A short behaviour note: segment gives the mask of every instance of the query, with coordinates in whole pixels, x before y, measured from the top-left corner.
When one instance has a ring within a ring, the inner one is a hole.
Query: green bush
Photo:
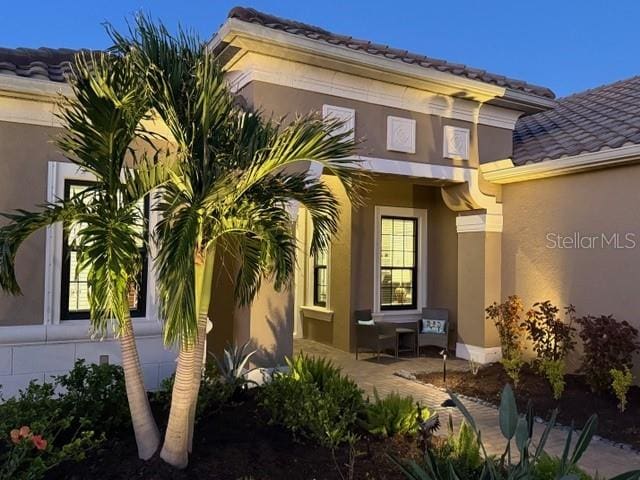
[[[427,407],[422,407],[410,396],[403,397],[399,393],[393,392],[381,399],[377,391],[374,387],[374,402],[368,403],[365,410],[364,419],[362,423],[365,429],[372,434],[384,437],[389,437],[397,435],[412,435],[418,432],[420,425],[420,420],[425,420],[431,416],[430,412]]]
[[[57,397],[55,393],[56,386],[51,384],[40,385],[33,382],[24,390],[20,391],[17,397],[8,400],[0,406],[0,478],[9,478],[34,480],[42,478],[44,474],[64,461],[79,461],[84,459],[87,451],[96,447],[103,441],[104,434],[95,436],[91,419],[74,416],[75,411],[70,411],[63,397]]]
[[[543,454],[533,468],[532,476],[532,480],[557,480],[557,473],[561,467],[561,458],[550,456],[546,454]],[[590,480],[593,478],[576,466],[573,466],[568,472],[572,479],[579,480]]]
[[[619,402],[618,408],[622,413],[626,409],[627,401],[627,394],[629,389],[633,383],[633,375],[631,371],[627,366],[624,370],[612,368],[610,371],[612,378],[612,388]]]
[[[270,416],[269,423],[284,426],[296,436],[305,437],[329,448],[334,448],[340,444],[348,441],[352,434],[358,418],[364,407],[362,392],[352,380],[342,374],[329,360],[312,358],[301,354],[292,360],[287,360],[289,372],[275,375],[272,381],[263,387],[261,392],[260,403]]]
[[[131,421],[122,366],[105,364],[101,365],[92,364],[88,365],[81,359],[76,361],[74,368],[67,374],[56,377],[55,381],[57,385],[63,388],[64,393],[60,398],[62,406],[72,417],[85,419],[94,430],[109,436],[130,430]]]
[[[558,360],[544,359],[538,363],[538,370],[548,381],[552,389],[554,399],[560,399],[564,390],[566,383],[564,379],[565,369],[565,362],[562,358]]]
[[[503,357],[500,361],[507,375],[512,380],[515,387],[518,387],[520,372],[525,363],[525,361],[519,356],[514,356],[510,358]]]
[[[438,444],[434,447],[434,451],[437,462],[438,469],[443,471],[447,469],[449,464],[459,473],[460,477],[465,479],[470,478],[479,477],[484,463],[481,450],[481,446],[477,436],[473,429],[463,419],[457,434],[454,433],[453,425],[451,416],[449,416],[449,426],[448,435],[445,442]]]
[[[202,380],[198,394],[198,400],[196,410],[196,420],[199,420],[220,410],[223,406],[229,402],[237,385],[226,382],[213,362],[207,362],[204,369]],[[175,374],[162,380],[159,391],[154,393],[154,400],[162,406],[162,408],[168,411],[171,404],[171,399],[175,378]]]

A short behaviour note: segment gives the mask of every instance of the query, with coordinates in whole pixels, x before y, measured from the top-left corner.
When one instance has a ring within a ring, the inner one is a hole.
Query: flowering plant
[[[44,439],[42,435],[34,435],[29,426],[23,426],[19,429],[15,429],[11,430],[10,435],[10,439],[13,444],[17,445],[24,441],[28,444],[31,443],[37,450],[42,451],[46,449],[48,445],[47,439]]]

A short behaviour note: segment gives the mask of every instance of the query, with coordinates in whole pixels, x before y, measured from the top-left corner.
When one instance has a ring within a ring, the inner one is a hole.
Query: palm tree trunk
[[[122,356],[122,364],[124,373],[127,396],[137,445],[139,458],[147,460],[155,454],[160,444],[160,434],[151,410],[146,390],[144,385],[142,372],[130,316],[123,321],[120,341]]]
[[[192,396],[188,432],[188,450],[191,454],[193,447],[193,438],[196,412],[199,390],[201,385],[202,375],[206,345],[206,330],[208,319],[208,314],[211,298],[211,291],[213,279],[213,273],[215,258],[215,249],[212,245],[207,253],[204,269],[200,281],[201,288],[199,289],[198,310],[197,340],[194,355],[194,363]]]
[[[195,416],[195,411],[202,373],[202,361],[206,336],[206,324],[211,291],[214,255],[212,250],[203,258],[197,255],[195,263],[195,298],[198,311],[198,318],[197,337],[195,343],[181,346],[172,395],[168,425],[162,450],[160,455],[163,460],[177,468],[185,468],[188,464],[188,455],[192,445],[193,427]]]
[[[177,468],[185,468],[188,464],[188,429],[192,396],[194,357],[195,345],[182,345],[179,353],[174,384],[172,392],[170,412],[164,443],[160,455],[164,461]]]
[[[191,454],[193,447],[193,439],[196,411],[199,391],[202,379],[202,372],[204,360],[204,352],[206,344],[206,328],[208,316],[207,313],[200,312],[198,320],[198,339],[195,346],[194,353],[193,379],[192,394],[188,431],[188,450]]]

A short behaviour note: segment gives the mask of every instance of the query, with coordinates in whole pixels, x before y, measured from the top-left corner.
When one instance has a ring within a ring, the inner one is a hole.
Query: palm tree
[[[335,121],[324,122],[314,116],[303,117],[286,126],[262,119],[259,114],[239,108],[227,88],[216,60],[196,38],[182,32],[174,38],[162,27],[140,16],[129,38],[111,32],[118,49],[136,58],[141,72],[145,72],[154,108],[169,128],[179,151],[179,171],[164,188],[158,208],[162,218],[156,231],[159,244],[157,262],[161,312],[165,322],[164,338],[167,343],[180,346],[168,426],[160,457],[178,468],[185,468],[192,447],[195,407],[200,381],[216,249],[232,244],[240,264],[236,279],[236,293],[240,303],[249,303],[258,291],[262,279],[269,276],[278,290],[288,285],[295,266],[296,244],[292,218],[287,207],[292,202],[299,202],[308,208],[315,228],[310,252],[324,248],[337,229],[339,203],[322,179],[307,176],[305,162],[317,162],[340,179],[348,192],[353,192],[358,180],[352,157],[355,146],[348,133],[339,133],[342,123]]]
[[[143,262],[139,246],[145,242],[144,214],[139,205],[153,187],[159,185],[168,174],[166,167],[156,162],[158,156],[137,155],[131,142],[151,141],[151,136],[140,127],[149,110],[149,100],[132,63],[117,55],[79,54],[76,59],[73,76],[70,80],[74,96],[61,101],[60,117],[67,130],[55,141],[71,162],[95,178],[91,184],[68,199],[60,199],[45,205],[41,211],[22,211],[5,215],[11,222],[0,229],[0,287],[13,294],[21,293],[14,270],[16,252],[24,240],[39,229],[62,221],[68,232],[72,226],[79,271],[86,271],[88,280],[91,328],[103,337],[111,324],[120,342],[127,394],[140,458],[148,459],[158,450],[160,435],[151,411],[144,384],[130,316],[129,294]]]

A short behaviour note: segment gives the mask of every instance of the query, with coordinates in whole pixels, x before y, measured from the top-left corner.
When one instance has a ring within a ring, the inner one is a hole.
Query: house
[[[278,293],[266,282],[251,307],[235,308],[228,274],[220,274],[213,288],[211,351],[219,351],[227,341],[253,340],[260,364],[278,364],[291,352],[294,337],[307,337],[348,351],[355,347],[354,310],[371,309],[373,317],[391,320],[420,319],[423,306],[446,308],[456,331],[450,346],[458,356],[487,364],[501,355],[495,327],[485,319],[485,306],[518,293],[527,304],[548,299],[560,306],[575,304],[579,314],[609,313],[639,326],[640,297],[635,281],[640,260],[640,189],[640,116],[640,77],[559,99],[549,89],[481,70],[375,44],[244,8],[234,8],[209,45],[222,61],[231,89],[247,103],[275,116],[309,113],[343,119],[361,141],[358,158],[371,176],[371,187],[359,205],[352,205],[333,176],[310,166],[309,175],[322,175],[343,202],[339,230],[328,249],[312,258],[302,254],[291,290]],[[91,341],[87,338],[85,282],[72,276],[62,231],[54,228],[36,235],[24,247],[17,262],[24,297],[0,296],[0,380],[6,394],[33,378],[42,379],[69,368],[76,357],[94,361],[119,361],[118,345],[113,340]],[[49,141],[60,128],[53,114],[55,95],[69,91],[65,78],[73,52],[61,50],[0,50],[0,211],[27,208],[62,195],[78,181],[89,180],[71,168]],[[151,389],[173,369],[174,354],[162,348],[152,274],[148,275],[134,321],[147,383]],[[300,245],[307,248],[311,221],[303,208],[294,208]]]

